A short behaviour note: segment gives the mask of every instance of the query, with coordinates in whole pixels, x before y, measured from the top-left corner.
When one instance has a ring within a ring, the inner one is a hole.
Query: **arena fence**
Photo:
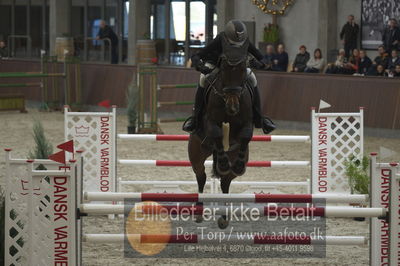
[[[256,195],[226,194],[202,195],[195,193],[191,194],[145,193],[130,194],[120,193],[95,193],[82,190],[81,182],[84,165],[81,155],[76,155],[76,160],[70,160],[68,164],[62,165],[46,160],[15,159],[11,157],[11,149],[6,151],[6,204],[5,231],[10,233],[5,235],[5,260],[7,265],[81,265],[82,242],[107,243],[120,243],[125,235],[119,234],[92,234],[83,232],[81,221],[86,214],[120,213],[122,206],[92,204],[87,200],[98,200],[111,201],[129,197],[138,200],[166,200],[176,202],[182,201],[189,202],[200,200],[214,202],[245,201],[263,203],[277,200],[287,202],[312,202],[318,198],[328,199],[341,202],[366,201],[366,195],[307,195],[301,194],[279,195]],[[263,245],[273,244],[342,245],[360,245],[369,242],[370,252],[370,265],[397,265],[400,258],[400,182],[400,168],[398,163],[385,164],[376,162],[376,154],[372,154],[371,163],[371,195],[370,208],[333,207],[315,208],[319,216],[334,217],[360,216],[371,217],[370,238],[351,236],[327,236],[322,240],[312,238],[272,240],[255,236],[254,238],[243,240],[232,238],[229,243],[235,243]],[[193,243],[210,243],[211,240],[203,239],[194,234],[189,238],[176,235],[128,235],[137,239],[142,243],[165,243],[174,244]],[[268,207],[260,206],[264,216],[272,211]]]

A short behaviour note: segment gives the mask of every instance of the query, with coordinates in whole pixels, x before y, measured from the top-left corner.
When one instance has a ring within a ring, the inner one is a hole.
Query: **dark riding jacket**
[[[192,56],[192,63],[196,66],[199,62],[200,58],[203,62],[209,62],[215,65],[217,65],[219,57],[223,54],[224,46],[223,47],[224,39],[222,38],[226,38],[223,32],[217,35],[215,39],[214,39],[205,47],[199,52],[196,54]],[[260,52],[251,42],[247,41],[248,45],[248,52],[258,60],[260,61],[264,58]]]

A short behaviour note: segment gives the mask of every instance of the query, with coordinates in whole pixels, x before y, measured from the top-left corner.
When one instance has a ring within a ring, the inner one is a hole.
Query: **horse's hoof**
[[[228,227],[229,223],[229,221],[228,220],[223,218],[224,217],[220,217],[217,222],[218,222],[218,227],[221,229],[226,229]]]
[[[223,175],[228,175],[231,171],[229,163],[228,165],[223,165],[221,166],[218,162],[217,164],[217,170],[220,175],[225,176]]]
[[[243,176],[246,171],[246,162],[241,160],[236,160],[234,164],[231,168],[232,173],[236,176]]]
[[[196,215],[195,217],[195,221],[196,223],[200,223],[203,222],[203,216],[201,215]]]
[[[222,175],[226,175],[230,173],[231,169],[229,161],[229,159],[226,155],[225,157],[218,159],[217,164],[217,169],[219,174]]]

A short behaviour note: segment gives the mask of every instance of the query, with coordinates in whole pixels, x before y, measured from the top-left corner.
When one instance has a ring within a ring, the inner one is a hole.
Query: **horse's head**
[[[233,116],[237,114],[240,110],[240,98],[244,90],[244,84],[246,79],[247,73],[247,66],[246,57],[242,57],[233,59],[222,55],[221,59],[220,64],[222,88],[222,96],[225,102],[225,109],[227,114]]]

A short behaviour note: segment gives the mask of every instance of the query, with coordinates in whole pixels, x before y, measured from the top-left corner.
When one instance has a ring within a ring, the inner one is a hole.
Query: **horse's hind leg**
[[[231,182],[236,176],[232,174],[230,174],[221,178],[221,184],[220,184],[222,192],[228,195]],[[220,229],[223,229],[227,228],[229,224],[229,220],[226,215],[222,215],[218,220],[218,225]]]

